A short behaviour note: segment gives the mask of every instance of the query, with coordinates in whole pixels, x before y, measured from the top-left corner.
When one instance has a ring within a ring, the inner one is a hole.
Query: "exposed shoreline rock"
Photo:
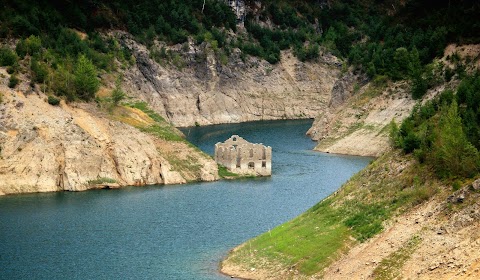
[[[0,106],[0,195],[33,192],[70,191],[81,191],[98,187],[105,181],[112,186],[135,186],[159,184],[180,184],[195,180],[209,181],[218,180],[217,166],[213,159],[183,142],[171,142],[159,139],[127,124],[109,118],[96,108],[94,104],[82,103],[65,104],[63,101],[60,106],[52,106],[45,101],[46,97],[43,93],[31,93],[26,95],[21,91],[14,91],[0,84],[4,102]],[[177,158],[182,160],[188,156],[190,161],[195,161],[196,170],[188,170],[171,164],[168,159],[173,154]],[[18,88],[22,91],[22,85]]]
[[[248,57],[242,60],[240,50],[234,49],[226,61],[220,62],[209,44],[195,45],[191,43],[173,46],[160,46],[178,55],[185,67],[175,67],[166,60],[162,65],[152,60],[150,51],[144,46],[139,44],[127,33],[117,31],[112,33],[126,47],[131,50],[136,60],[136,64],[125,72],[123,86],[128,95],[147,102],[153,109],[177,127],[226,123],[235,123],[260,120],[293,119],[312,118],[327,107],[332,89],[340,73],[341,64],[338,59],[328,53],[323,53],[318,62],[301,62],[289,51],[282,52],[282,61],[275,65],[254,57]]]

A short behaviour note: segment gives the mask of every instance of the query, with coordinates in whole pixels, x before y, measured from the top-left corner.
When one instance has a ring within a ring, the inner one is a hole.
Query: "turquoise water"
[[[312,121],[275,121],[191,128],[183,129],[190,140],[208,153],[213,153],[213,146],[216,142],[225,140],[233,134],[238,134],[252,142],[261,142],[273,147],[273,176],[269,178],[250,179],[209,183],[198,183],[176,186],[129,187],[117,190],[102,190],[73,193],[32,194],[0,197],[0,279],[230,279],[218,273],[218,264],[231,248],[298,215],[334,191],[345,181],[369,162],[369,158],[338,156],[313,152],[314,143],[304,135]]]

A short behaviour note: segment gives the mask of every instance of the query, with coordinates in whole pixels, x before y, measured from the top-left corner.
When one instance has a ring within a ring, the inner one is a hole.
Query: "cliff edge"
[[[127,185],[176,184],[199,180],[210,181],[218,179],[217,164],[208,156],[184,141],[171,141],[149,133],[147,128],[156,123],[148,115],[138,109],[121,106],[109,114],[98,109],[93,103],[75,103],[67,104],[62,101],[59,106],[53,106],[46,102],[47,97],[41,92],[29,92],[26,82],[13,90],[5,86],[8,74],[0,68],[2,100],[0,107],[0,194],[59,191],[80,191],[93,188],[114,188]],[[171,125],[169,129],[176,131]]]

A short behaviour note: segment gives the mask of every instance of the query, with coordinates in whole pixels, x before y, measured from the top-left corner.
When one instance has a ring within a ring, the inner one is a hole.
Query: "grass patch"
[[[240,262],[247,261],[250,267],[258,267],[261,262],[264,258],[287,267],[291,267],[306,275],[311,275],[323,269],[332,260],[332,256],[340,252],[345,249],[349,239],[349,230],[346,226],[339,222],[341,218],[336,211],[329,206],[330,200],[326,200],[307,212],[291,221],[284,224],[252,240],[242,248],[231,261]]]
[[[275,264],[279,265],[283,268],[293,268],[303,275],[321,274],[322,270],[334,261],[354,243],[363,242],[381,232],[385,221],[394,217],[429,199],[437,193],[442,183],[436,180],[433,171],[415,161],[412,156],[402,156],[399,151],[392,151],[369,164],[365,169],[355,175],[337,192],[313,207],[299,217],[253,239],[232,253],[228,260],[247,268],[255,267],[274,270],[279,268]]]
[[[169,141],[178,141],[182,142],[186,140],[185,139],[174,131],[172,127],[156,124],[154,124],[147,127],[143,127],[139,129],[150,134],[152,134],[162,139]]]
[[[88,183],[90,185],[102,184],[109,183],[117,183],[117,181],[115,179],[104,177],[96,179],[92,180],[89,180]]]
[[[392,253],[384,259],[381,262],[375,269],[373,273],[374,279],[382,280],[391,279],[395,279],[400,276],[400,270],[406,262],[411,256],[421,242],[421,238],[418,236],[414,236],[408,240],[399,250]]]
[[[138,102],[134,103],[127,104],[129,107],[137,109],[143,112],[155,122],[149,125],[141,125],[136,127],[145,132],[154,135],[159,138],[169,141],[186,142],[182,134],[178,131],[162,117],[154,111],[148,107],[147,102]]]
[[[157,151],[168,161],[171,166],[171,169],[180,173],[183,178],[187,179],[187,181],[191,182],[199,180],[201,178],[201,174],[203,165],[199,163],[199,158],[195,156],[190,153],[184,153],[168,152],[166,153],[160,150]],[[202,155],[201,153],[197,155]],[[186,146],[183,148],[187,148]]]
[[[373,204],[369,205],[363,204],[359,204],[355,210],[343,223],[351,229],[354,237],[358,240],[362,242],[372,237],[376,234],[383,230],[382,222],[388,218],[388,212],[386,208],[381,204]]]
[[[222,178],[226,178],[239,177],[239,174],[234,173],[229,171],[226,167],[220,164],[218,164],[218,175]]]

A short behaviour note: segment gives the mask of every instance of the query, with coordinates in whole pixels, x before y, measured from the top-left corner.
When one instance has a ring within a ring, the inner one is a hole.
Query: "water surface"
[[[118,190],[99,190],[75,193],[32,194],[0,197],[0,279],[229,279],[218,273],[218,264],[231,248],[298,215],[337,189],[345,181],[369,162],[370,158],[338,156],[313,152],[314,142],[304,136],[312,121],[274,121],[189,128],[183,129],[188,138],[206,152],[212,154],[214,144],[237,134],[252,142],[264,143],[273,147],[273,177],[209,183],[198,183],[176,186],[129,187]]]

